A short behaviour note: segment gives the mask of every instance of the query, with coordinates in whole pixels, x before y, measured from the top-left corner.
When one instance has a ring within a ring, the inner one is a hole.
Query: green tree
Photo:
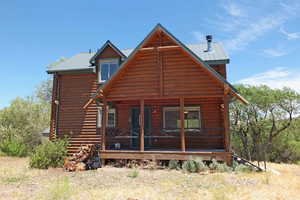
[[[42,82],[36,89],[35,94],[39,101],[44,101],[50,103],[51,103],[52,98],[52,94],[53,80],[54,79],[50,78],[47,80]]]
[[[33,96],[25,98],[17,98],[11,102],[10,106],[0,110],[0,150],[9,155],[23,156],[27,153],[33,150],[36,145],[40,144],[42,140],[42,136],[41,132],[46,129],[49,125],[50,121],[50,115],[51,107],[49,101],[50,97],[50,91],[49,93],[51,87],[50,80],[41,83],[36,92]]]
[[[254,158],[257,159],[262,159],[265,155],[269,156],[274,149],[274,140],[283,134],[287,133],[289,128],[291,128],[295,119],[300,113],[300,95],[294,91],[288,88],[280,89],[272,89],[266,86],[250,86],[238,85],[237,87],[242,95],[251,103],[248,105],[242,105],[237,102],[231,103],[230,110],[233,143],[234,149],[248,159]]]
[[[29,147],[33,147],[41,142],[41,132],[49,126],[50,114],[49,116],[50,111],[50,107],[48,103],[44,102],[35,102],[32,98],[24,99],[18,98],[13,100],[10,106],[4,109],[0,113],[0,139],[16,139],[27,145]]]

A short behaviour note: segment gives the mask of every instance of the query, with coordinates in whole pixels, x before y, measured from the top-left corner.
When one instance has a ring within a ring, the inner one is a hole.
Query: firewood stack
[[[78,153],[74,153],[71,157],[66,157],[64,161],[64,168],[65,170],[70,172],[75,171],[82,171],[92,169],[96,169],[100,167],[100,159],[98,153],[99,147],[96,147],[98,146],[93,144],[89,144],[87,145],[81,146]]]

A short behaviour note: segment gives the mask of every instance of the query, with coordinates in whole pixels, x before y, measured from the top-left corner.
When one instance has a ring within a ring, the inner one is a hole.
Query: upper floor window
[[[109,61],[100,61],[99,78],[99,82],[103,82],[107,80],[117,71],[119,63],[118,64],[118,60],[113,60]]]

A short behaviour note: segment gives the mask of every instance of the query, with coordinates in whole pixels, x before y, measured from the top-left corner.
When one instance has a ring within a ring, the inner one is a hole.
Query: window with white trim
[[[108,110],[108,114],[107,127],[114,128],[116,125],[116,109],[114,108],[109,108]],[[97,125],[98,128],[101,128],[102,124],[102,107],[98,107]]]
[[[178,107],[164,107],[163,110],[163,128],[167,130],[173,130],[180,129],[180,108]],[[185,107],[184,110],[184,128],[187,129],[200,129],[201,127],[201,120],[200,107]]]
[[[98,74],[99,78],[99,82],[103,82],[109,79],[117,70],[119,66],[118,60],[106,60],[108,61],[102,60],[104,61],[100,61],[99,76]]]

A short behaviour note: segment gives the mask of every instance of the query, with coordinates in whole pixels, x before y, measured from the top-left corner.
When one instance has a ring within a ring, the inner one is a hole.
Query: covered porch
[[[102,148],[100,153],[101,159],[130,159],[175,160],[187,160],[193,157],[198,156],[206,160],[216,159],[230,164],[232,155],[229,151],[228,138],[225,121],[226,117],[225,110],[228,109],[224,104],[224,98],[215,97],[184,97],[170,98],[122,99],[107,99],[103,98],[100,104],[101,114],[97,117],[101,118],[101,144]]]

